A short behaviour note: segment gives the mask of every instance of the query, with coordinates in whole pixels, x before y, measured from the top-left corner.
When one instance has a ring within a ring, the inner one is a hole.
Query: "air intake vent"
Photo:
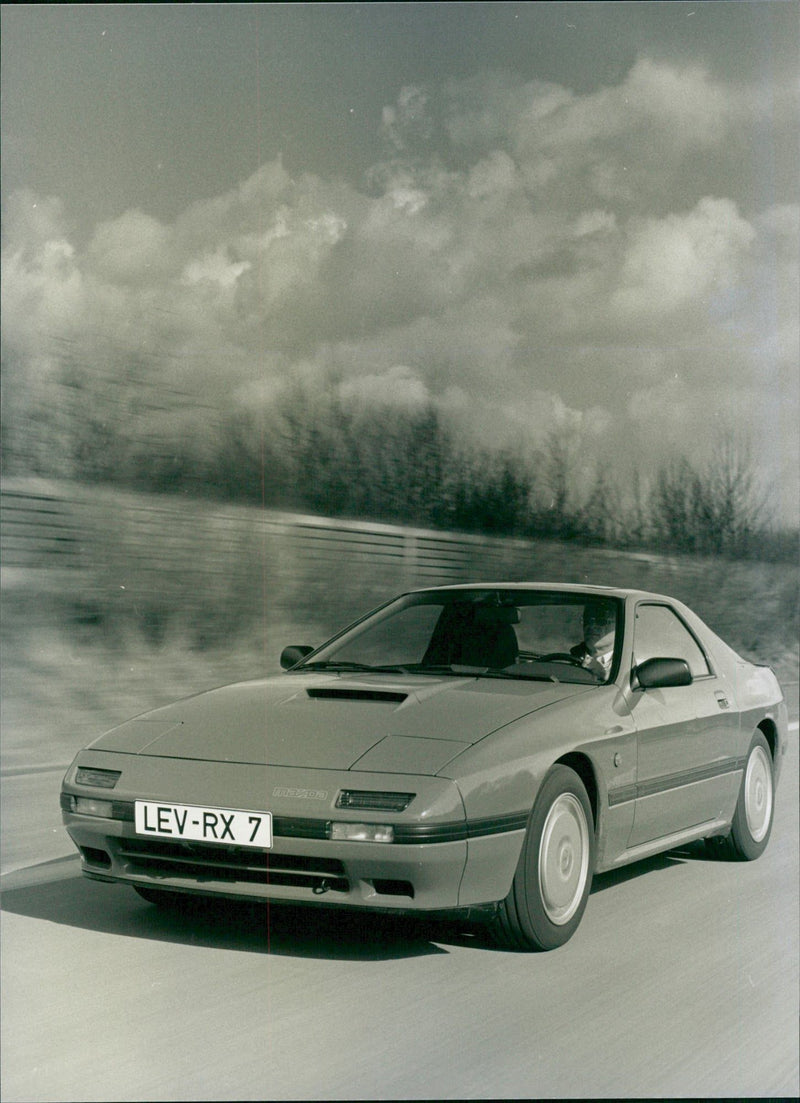
[[[334,688],[310,688],[306,691],[310,698],[323,699],[379,702],[388,703],[401,703],[406,700],[407,694],[402,692],[378,690]]]
[[[399,880],[379,879],[374,879],[373,884],[376,893],[384,895],[406,896],[406,897],[414,898],[414,889],[411,882]]]
[[[380,791],[341,790],[336,801],[336,807],[358,810],[385,811],[400,812],[404,811],[417,794]]]
[[[127,872],[137,876],[191,882],[195,885],[210,882],[288,886],[311,890],[315,895],[329,891],[348,892],[349,886],[343,863],[336,859],[284,854],[201,844],[177,844],[147,839],[123,839],[119,841],[117,853]]]

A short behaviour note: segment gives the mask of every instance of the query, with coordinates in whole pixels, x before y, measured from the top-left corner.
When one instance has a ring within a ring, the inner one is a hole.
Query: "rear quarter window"
[[[711,673],[706,657],[697,640],[677,614],[668,606],[653,604],[644,604],[637,607],[634,637],[634,661],[636,665],[656,656],[685,659],[694,678],[701,677]]]

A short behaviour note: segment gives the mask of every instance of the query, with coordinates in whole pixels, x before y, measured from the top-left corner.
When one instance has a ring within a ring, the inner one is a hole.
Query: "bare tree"
[[[767,513],[767,498],[757,485],[752,443],[749,439],[726,432],[721,436],[704,473],[705,492],[704,515],[708,522],[709,540],[715,551],[745,552],[762,531]]]
[[[752,447],[748,440],[728,431],[719,436],[707,461],[700,467],[695,467],[684,457],[665,465],[658,473],[651,497],[650,508],[655,530],[660,539],[677,550],[700,553],[741,554],[749,552],[766,527],[767,497],[758,487]]]
[[[574,504],[575,482],[575,442],[565,429],[555,429],[550,432],[537,456],[537,465],[541,472],[541,477],[535,513],[535,530],[542,534],[558,537],[570,537],[574,535],[577,521]]]

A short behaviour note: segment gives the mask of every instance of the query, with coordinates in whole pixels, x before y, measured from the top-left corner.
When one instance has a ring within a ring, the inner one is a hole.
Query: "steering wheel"
[[[555,652],[538,656],[537,661],[543,661],[565,662],[575,666],[583,668],[583,664],[582,660],[571,654],[566,652]]]

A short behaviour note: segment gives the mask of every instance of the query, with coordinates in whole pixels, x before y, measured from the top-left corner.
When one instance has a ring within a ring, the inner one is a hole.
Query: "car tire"
[[[758,729],[753,737],[748,754],[730,832],[724,839],[711,840],[712,846],[720,855],[733,860],[745,861],[757,859],[766,848],[771,834],[774,812],[774,783],[772,754],[763,733]]]
[[[495,936],[502,945],[513,949],[543,951],[558,948],[571,938],[581,921],[591,887],[595,856],[594,820],[586,788],[577,774],[567,766],[556,764],[545,777],[530,816],[518,865],[509,895],[500,903],[494,925]]]

